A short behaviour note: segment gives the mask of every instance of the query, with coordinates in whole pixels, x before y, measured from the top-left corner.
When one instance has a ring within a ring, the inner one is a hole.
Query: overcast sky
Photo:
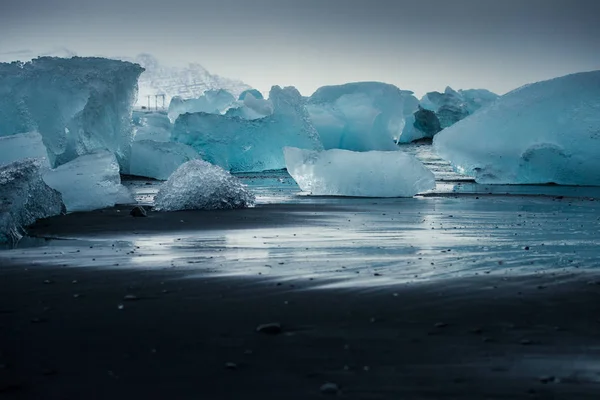
[[[62,46],[80,55],[133,56],[142,52],[153,54],[166,64],[176,65],[198,62],[214,73],[240,79],[265,92],[274,84],[295,86],[307,96],[320,86],[355,81],[384,81],[421,94],[450,85],[455,88],[484,88],[503,93],[526,83],[586,70],[600,69],[600,0],[216,0],[0,0],[0,58],[5,61],[19,58],[19,52],[28,51],[39,54]]]

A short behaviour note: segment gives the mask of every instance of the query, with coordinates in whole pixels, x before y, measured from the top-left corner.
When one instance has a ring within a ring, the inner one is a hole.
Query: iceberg
[[[458,172],[475,177],[476,181],[482,183],[515,184],[538,184],[551,183],[567,185],[600,185],[600,75],[600,71],[575,74],[523,86],[501,97],[494,103],[439,133],[434,139],[434,148],[441,157],[451,162]]]
[[[23,159],[32,158],[39,159],[41,164],[45,167],[49,168],[48,156],[46,148],[43,143],[42,136],[36,131],[8,136],[0,136],[0,166],[4,166]]]
[[[16,241],[24,235],[24,227],[32,224],[38,219],[58,215],[64,212],[64,205],[60,193],[46,185],[42,178],[42,173],[47,167],[47,162],[37,159],[25,159],[0,167],[0,242]]]
[[[134,111],[133,115],[134,133],[134,141],[147,140],[152,140],[160,142],[166,142],[170,141],[172,126],[170,119],[165,113],[155,112]]]
[[[172,173],[181,165],[190,160],[200,158],[199,154],[192,148],[184,144],[172,142],[158,142],[150,140],[143,140],[139,141],[135,141],[132,146],[131,157],[130,174],[133,175],[163,180],[167,180]]]
[[[171,211],[197,209],[203,209],[207,210],[244,208],[254,206],[255,196],[247,190],[240,180],[221,168],[202,160],[192,160],[179,167],[161,187],[155,199],[155,210],[162,211]]]
[[[232,172],[247,172],[284,169],[283,146],[301,147],[316,150],[323,149],[318,135],[310,121],[306,110],[304,100],[298,91],[292,87],[282,88],[275,86],[271,89],[269,98],[273,105],[273,115],[254,120],[246,120],[239,118],[205,113],[183,114],[176,120],[171,140],[189,145],[199,152],[202,159]]]
[[[262,98],[261,94],[259,98],[254,96],[254,91],[243,92],[244,97],[241,106],[237,107],[233,107],[228,110],[225,115],[229,117],[237,117],[248,120],[252,120],[262,118],[271,115],[273,112],[273,105],[271,101]]]
[[[221,114],[225,112],[235,104],[236,104],[236,99],[232,94],[222,89],[217,90],[208,90],[201,97],[190,99],[184,99],[178,96],[172,98],[169,106],[168,115],[171,121],[175,121],[179,115],[187,113],[194,113],[201,112],[215,114]]]
[[[75,57],[68,59],[41,57],[26,63],[17,62],[0,64],[0,135],[5,136],[33,131],[40,132],[53,166],[61,165],[97,149],[107,149],[114,153],[123,167],[128,165],[128,154],[132,137],[132,109],[137,93],[137,80],[143,70],[139,65],[120,61],[101,58],[85,58]]]
[[[121,183],[119,171],[119,165],[115,157],[111,152],[102,150],[81,156],[76,159],[44,173],[43,178],[47,185],[61,193],[68,212],[85,211],[111,207],[117,204],[125,204],[134,202],[130,192]]]
[[[448,127],[474,113],[481,108],[487,106],[495,101],[499,96],[485,89],[478,89],[460,90],[456,91],[448,86],[443,93],[437,92],[429,92],[421,99],[417,111],[406,120],[406,124],[400,137],[399,143],[408,143],[425,138],[430,139],[443,129]]]
[[[385,151],[397,149],[396,143],[400,137],[404,128],[406,117],[412,115],[417,108],[419,102],[410,91],[401,90],[393,85],[376,82],[358,82],[341,85],[320,87],[309,99],[307,107],[311,119],[320,136],[325,149],[332,149],[336,148],[357,151],[364,151],[377,150]]]
[[[436,188],[434,174],[412,155],[399,151],[381,151],[355,152],[339,149],[333,149],[321,152],[296,148],[285,147],[284,151],[287,169],[302,191],[315,195],[324,196],[388,197],[411,197],[418,193]]]

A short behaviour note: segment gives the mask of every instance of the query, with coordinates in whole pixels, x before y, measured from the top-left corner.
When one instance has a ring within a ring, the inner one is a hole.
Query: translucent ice
[[[427,93],[420,101],[418,109],[414,114],[407,118],[405,126],[399,141],[401,143],[406,143],[425,138],[432,138],[443,129],[450,126],[459,121],[474,113],[481,108],[487,106],[495,101],[499,96],[485,89],[473,89],[456,91],[449,87],[447,87],[444,93],[434,92]]]
[[[354,152],[346,150],[334,149],[321,152],[288,147],[284,149],[286,164],[288,171],[303,191],[316,195],[356,196],[361,197],[410,197],[418,193],[435,188],[434,174],[413,156],[400,151],[382,152],[384,151]]]
[[[161,180],[167,180],[172,173],[181,165],[186,162],[191,160],[200,158],[199,154],[191,147],[181,143],[169,142],[158,142],[150,140],[144,140],[140,141],[135,141],[132,146],[131,157],[130,174],[145,177],[153,178]]]
[[[292,146],[314,149],[322,149],[319,136],[310,121],[304,104],[304,100],[298,91],[292,87],[282,89],[274,85],[269,96],[274,110],[272,115],[256,120],[244,120],[240,118],[203,113],[187,114],[181,115],[176,121],[171,140],[190,145],[200,153],[201,158],[230,171],[239,172],[260,171],[284,168],[283,147]]]
[[[452,163],[458,172],[473,176],[478,182],[518,184],[551,183],[578,185],[600,185],[600,75],[599,71],[571,75],[524,86],[501,97],[494,103],[439,133],[434,139],[434,146],[439,155]]]
[[[190,99],[183,99],[180,97],[173,97],[169,105],[169,109],[168,114],[171,121],[176,120],[178,116],[187,113],[191,113],[202,112],[214,114],[222,114],[236,103],[235,97],[230,93],[221,89],[219,90],[212,90],[206,91],[201,97]]]
[[[64,211],[64,205],[60,194],[45,184],[42,178],[43,171],[47,168],[46,162],[36,159],[25,159],[0,167],[0,242],[13,241],[21,238],[25,227],[33,223],[38,219],[58,215]]]
[[[82,156],[45,173],[43,178],[48,185],[61,193],[68,212],[94,210],[113,206],[117,204],[134,202],[128,190],[121,183],[119,172],[119,166],[114,155],[107,151],[102,150]]]
[[[134,111],[133,115],[134,129],[134,141],[145,140],[152,140],[162,142],[167,142],[170,140],[172,125],[168,117],[165,113],[157,112]]]
[[[155,209],[161,211],[172,211],[192,209],[229,209],[251,207],[255,200],[254,195],[249,192],[240,180],[221,168],[201,160],[192,160],[180,166],[161,187],[155,199]]]
[[[120,61],[100,58],[84,58],[76,57],[69,59],[43,57],[24,63],[0,64],[0,135],[4,136],[37,130],[42,136],[50,157],[51,165],[60,165],[97,149],[107,149],[114,153],[122,165],[126,165],[132,136],[131,121],[131,110],[137,94],[137,80],[143,69],[138,65]]]
[[[254,97],[254,91],[243,92],[244,97],[242,103],[239,107],[230,108],[225,115],[229,117],[238,117],[243,119],[252,120],[262,118],[271,115],[273,112],[273,105],[271,101],[262,98],[262,94],[260,97]]]
[[[48,156],[46,148],[43,143],[41,135],[36,131],[8,136],[0,137],[0,167],[16,161],[28,158],[37,158],[44,166],[49,167]]]
[[[404,91],[392,85],[378,82],[359,82],[336,86],[328,86],[320,88],[309,98],[307,107],[312,121],[319,133],[325,149],[337,148],[358,151],[381,150],[393,150],[397,149],[395,142],[399,139],[405,124],[405,117],[410,115],[417,109],[418,101],[410,91]]]

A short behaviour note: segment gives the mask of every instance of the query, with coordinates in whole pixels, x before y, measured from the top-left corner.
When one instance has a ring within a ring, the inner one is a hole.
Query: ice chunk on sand
[[[385,152],[379,151],[357,152],[335,149],[320,152],[287,147],[284,150],[287,170],[303,191],[316,195],[356,196],[361,197],[410,197],[418,193],[433,189],[435,185],[434,175],[419,161],[411,155],[398,151]]]
[[[202,160],[192,160],[180,166],[161,187],[155,199],[155,209],[161,211],[171,211],[193,209],[229,209],[251,207],[255,200],[254,195],[247,190],[240,180],[221,168]]]
[[[176,120],[178,116],[187,113],[191,113],[202,112],[214,114],[222,114],[236,103],[235,97],[230,93],[222,89],[217,90],[208,90],[201,97],[190,99],[183,99],[180,97],[174,97],[169,104],[168,116],[172,121]]]
[[[0,137],[0,167],[16,161],[28,158],[35,158],[39,159],[42,165],[49,168],[48,156],[46,148],[43,143],[42,137],[39,133],[34,131],[15,135]]]
[[[80,157],[45,173],[43,178],[48,185],[61,193],[68,212],[87,211],[109,207],[119,204],[126,204],[134,201],[128,190],[121,183],[119,172],[119,166],[114,155],[107,151],[101,150]]]
[[[439,133],[434,140],[434,148],[441,157],[451,162],[457,171],[472,176],[480,183],[528,184],[549,183],[572,185],[600,185],[600,75],[600,71],[575,74],[524,86],[501,97],[494,103]]]
[[[169,142],[158,142],[150,140],[135,141],[132,146],[131,157],[130,174],[134,175],[162,180],[167,180],[172,173],[181,165],[186,162],[191,160],[200,158],[199,154],[191,147],[181,143]]]
[[[150,112],[136,111],[133,113],[134,131],[134,141],[147,140],[152,140],[160,142],[167,142],[170,140],[172,125],[168,117],[165,113],[155,112]]]
[[[410,115],[417,109],[418,101],[410,91],[403,91],[393,85],[376,82],[358,82],[341,85],[321,87],[309,98],[307,107],[312,122],[319,133],[325,149],[337,148],[358,151],[381,150],[393,150],[397,149],[395,142],[399,139],[405,124],[405,117]]]
[[[459,121],[474,113],[481,108],[487,106],[495,101],[499,96],[485,89],[478,89],[460,90],[456,91],[449,87],[447,87],[444,93],[434,92],[427,93],[421,100],[417,111],[411,116],[407,118],[405,126],[399,141],[401,143],[406,143],[425,138],[432,138],[443,129],[450,126]]]
[[[0,136],[36,131],[41,134],[49,154],[52,166],[60,165],[97,149],[107,149],[114,153],[122,165],[128,165],[128,153],[132,138],[131,115],[137,92],[137,80],[143,69],[138,65],[120,61],[101,58],[84,58],[76,57],[69,59],[43,57],[24,63],[0,64]]]
[[[25,227],[33,223],[38,219],[53,216],[64,212],[64,206],[60,193],[49,187],[42,179],[42,173],[47,167],[45,161],[37,159],[25,159],[0,167],[0,242],[14,241],[21,238]]]
[[[270,93],[270,100],[273,104],[274,112],[270,116],[250,121],[239,118],[203,113],[185,114],[177,118],[171,140],[190,145],[198,151],[203,159],[230,171],[239,172],[259,171],[281,169],[285,167],[282,147],[292,146],[318,150],[322,148],[318,134],[310,122],[304,103],[304,99],[294,87],[283,88],[274,85]]]

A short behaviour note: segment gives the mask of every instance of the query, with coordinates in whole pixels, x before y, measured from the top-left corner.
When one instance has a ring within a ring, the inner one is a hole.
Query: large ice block
[[[108,149],[116,155],[122,166],[128,166],[128,154],[132,137],[132,107],[137,95],[137,80],[143,69],[138,65],[121,61],[98,58],[84,58],[76,57],[68,59],[44,57],[25,63],[0,64],[0,135],[4,136],[34,131],[39,132],[48,151],[52,165],[58,166],[97,149]]]
[[[175,121],[179,115],[187,113],[193,113],[202,112],[214,114],[222,114],[236,104],[236,98],[226,90],[220,89],[218,90],[208,90],[200,97],[189,99],[184,99],[180,97],[173,97],[169,105],[168,115],[171,121]]]
[[[132,146],[131,157],[130,174],[138,176],[147,177],[162,180],[167,180],[172,173],[181,165],[186,162],[191,160],[200,158],[199,154],[191,147],[181,143],[169,142],[158,142],[150,140],[144,140],[140,141],[135,141]]]
[[[47,162],[37,159],[24,159],[0,167],[0,242],[15,241],[21,238],[24,232],[24,228],[39,219],[61,214],[64,210],[64,205],[60,193],[46,185],[42,178],[42,173],[47,167]]]
[[[130,192],[121,183],[119,171],[119,165],[114,155],[107,151],[101,150],[80,157],[45,173],[43,177],[45,182],[51,187],[61,193],[68,212],[95,210],[110,207],[116,204],[125,204],[134,202]]]
[[[195,209],[227,209],[244,208],[253,206],[255,200],[254,195],[247,190],[240,180],[221,168],[202,160],[192,160],[180,166],[161,187],[155,199],[155,209],[161,211],[171,211]]]
[[[304,105],[304,99],[294,87],[283,88],[274,85],[270,92],[270,100],[273,105],[273,114],[257,120],[244,120],[240,118],[202,113],[184,114],[177,119],[172,135],[172,140],[189,145],[198,151],[203,159],[233,172],[265,171],[284,168],[283,147],[292,146],[314,149],[322,149],[319,136],[310,121]]]
[[[303,191],[315,195],[353,196],[362,197],[411,197],[418,193],[435,188],[434,174],[412,155],[399,151],[384,152],[380,151],[359,152],[337,149],[333,149],[321,152],[287,147],[284,150],[287,170]]]
[[[397,149],[396,143],[400,137],[405,124],[405,118],[412,115],[417,109],[418,101],[410,91],[401,90],[395,86],[388,84],[376,82],[358,82],[341,85],[320,87],[309,99],[307,107],[311,120],[319,133],[325,149],[337,148],[356,151],[383,150],[393,150]]]
[[[439,133],[434,139],[435,149],[441,157],[451,162],[459,172],[472,176],[480,183],[530,184],[551,183],[570,185],[600,185],[600,70],[570,75],[521,87],[501,97],[494,103]]]
[[[43,143],[42,136],[36,131],[8,136],[0,136],[0,166],[4,166],[13,162],[28,158],[37,158],[45,167],[49,167],[48,156],[46,148]]]
[[[154,112],[134,111],[133,115],[134,131],[134,141],[147,140],[152,140],[160,142],[166,142],[170,141],[172,125],[166,113]]]

